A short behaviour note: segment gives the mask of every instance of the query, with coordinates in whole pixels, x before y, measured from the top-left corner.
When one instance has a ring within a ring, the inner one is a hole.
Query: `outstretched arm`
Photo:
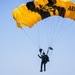
[[[38,53],[38,57],[41,58],[41,57]]]

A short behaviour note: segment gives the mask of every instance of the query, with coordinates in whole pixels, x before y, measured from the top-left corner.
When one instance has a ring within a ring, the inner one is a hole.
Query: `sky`
[[[8,0],[10,1],[1,0],[0,3],[0,75],[75,75],[75,21],[74,21],[70,19],[64,19],[60,17],[51,17],[44,20],[38,23],[31,29],[27,27],[24,27],[24,31],[16,26],[16,24],[15,20],[14,20],[12,15],[12,11],[20,5],[28,2],[30,0]],[[40,73],[40,65],[41,61],[38,57],[39,51],[38,47],[43,48],[46,53],[47,49],[50,46],[54,47],[52,53],[51,51],[49,52],[50,62],[48,62],[47,67],[47,71],[45,72]],[[48,33],[49,28],[49,27],[47,27],[48,29],[45,29],[47,28],[43,26],[47,25],[48,26],[49,24],[50,23],[50,29],[52,26],[52,30],[51,28],[50,33]],[[35,31],[38,29],[39,29],[39,32]],[[71,0],[74,2],[75,2],[75,0]],[[63,25],[62,27],[59,25]],[[32,36],[31,34],[32,31]]]

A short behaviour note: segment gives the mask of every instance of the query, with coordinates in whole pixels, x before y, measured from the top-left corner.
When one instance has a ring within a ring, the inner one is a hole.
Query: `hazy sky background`
[[[57,17],[54,17],[46,19],[39,23],[37,24],[40,25],[40,30],[44,30],[45,27],[42,28],[42,24],[46,24],[49,25],[49,23],[54,26],[51,31],[56,34],[54,35],[53,34],[51,35],[56,36],[54,37],[55,39],[57,34],[59,32],[58,40],[55,40],[58,42],[53,41],[53,45],[52,46],[54,49],[52,54],[51,56],[49,52],[50,60],[50,61],[47,65],[47,71],[45,72],[40,73],[40,64],[41,60],[37,56],[39,52],[38,49],[38,44],[37,42],[39,42],[35,37],[37,37],[37,31],[36,33],[33,31],[35,31],[37,27],[39,28],[39,26],[35,27],[34,26],[32,31],[35,33],[33,33],[34,39],[33,37],[34,43],[35,41],[37,45],[37,48],[35,45],[32,41],[24,32],[24,31],[18,28],[17,27],[15,21],[12,16],[12,10],[16,8],[20,5],[29,1],[30,0],[1,0],[0,3],[0,75],[75,75],[75,22],[70,19],[64,19],[60,17],[57,20]],[[46,51],[48,50],[46,50],[48,46],[46,41],[47,41],[46,33],[39,31],[39,33],[40,37],[39,37],[42,41],[39,41],[41,42],[42,42],[40,46]],[[60,31],[57,29],[59,29],[62,24],[67,26],[63,26],[64,32],[63,31],[62,29]],[[31,36],[29,32],[29,28],[25,27],[27,28],[23,28],[29,33],[26,34],[29,34]],[[55,29],[55,23],[57,28],[56,29],[57,33],[55,32],[53,31],[53,28]],[[66,29],[65,31],[65,27],[69,27]],[[49,41],[51,41],[50,38]],[[75,3],[75,0],[73,0],[74,1]],[[61,31],[62,30],[62,32],[60,32]]]

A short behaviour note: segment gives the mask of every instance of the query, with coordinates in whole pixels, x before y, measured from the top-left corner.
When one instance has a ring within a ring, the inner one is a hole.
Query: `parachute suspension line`
[[[57,20],[57,23],[53,33],[53,36],[51,44],[53,43],[56,30],[57,30],[57,26],[59,21],[59,17]],[[61,16],[63,17],[64,11],[64,10],[60,9],[59,12],[63,11],[61,14],[62,15],[58,14]]]
[[[50,26],[49,37],[50,41],[49,45],[51,48],[51,42],[52,36],[52,32],[53,20],[52,21],[52,22]]]
[[[46,37],[46,41],[47,45],[45,45],[49,47],[49,41],[48,34],[49,30],[48,32],[49,24],[46,23],[48,22],[45,22],[43,23],[44,27],[43,25],[44,31],[43,30],[44,34],[44,37]]]
[[[38,41],[34,36],[36,33],[36,29],[34,27],[35,31],[34,33],[33,30],[30,29],[30,33],[32,37],[34,42],[37,43],[36,46],[37,44],[39,49]]]
[[[67,22],[65,23],[69,26],[62,29],[64,29],[63,33],[61,30],[60,34],[62,35],[58,35],[57,40],[56,38],[55,45],[56,43],[57,42],[59,38],[60,40],[62,36],[63,36],[64,32],[68,31],[68,29],[72,26],[72,22],[69,24],[67,24]]]
[[[33,40],[26,31],[22,28],[21,28],[23,31],[29,38],[38,49],[39,49],[39,48]]]
[[[52,43],[53,45],[62,31],[64,29],[62,29],[64,25],[67,25],[67,21],[65,24],[64,22],[64,18],[61,25],[60,23],[60,26],[54,38],[54,42]]]
[[[64,20],[63,18],[63,23],[59,25],[61,26],[59,28],[58,30],[54,37],[53,36],[54,39],[52,43],[52,46],[55,42],[55,41],[58,37],[61,32],[61,28],[62,29],[64,24]]]
[[[38,40],[39,50],[40,48],[40,39],[39,28],[37,24],[37,34]]]
[[[46,45],[47,47],[49,43],[48,38],[48,31],[47,33],[48,27],[47,28],[48,23],[47,25],[46,21],[44,21],[43,24],[42,28],[43,26],[43,37],[45,37],[45,39],[42,39],[45,41],[46,39]]]
[[[58,25],[57,27],[59,19],[60,18],[56,18],[57,21],[55,25],[53,22],[54,29],[53,30],[51,42],[51,47],[54,40],[55,33],[57,29]],[[54,20],[53,19],[53,21],[54,21]]]
[[[49,46],[49,38],[48,34],[49,36],[47,29],[48,31],[48,27],[46,25],[45,29],[46,27],[46,34],[47,38],[48,48]]]
[[[62,33],[63,34],[58,36],[60,36],[60,38],[57,39],[54,44],[55,47],[56,42],[57,44],[58,39],[60,40],[64,34],[64,32],[67,32],[70,27],[71,29],[71,27],[73,24],[73,22],[71,22],[68,27],[66,27]]]

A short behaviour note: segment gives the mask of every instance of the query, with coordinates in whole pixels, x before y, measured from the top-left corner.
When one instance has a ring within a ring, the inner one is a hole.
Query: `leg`
[[[46,63],[44,63],[44,71],[46,71]]]
[[[41,62],[41,68],[40,72],[42,72],[43,62]]]

